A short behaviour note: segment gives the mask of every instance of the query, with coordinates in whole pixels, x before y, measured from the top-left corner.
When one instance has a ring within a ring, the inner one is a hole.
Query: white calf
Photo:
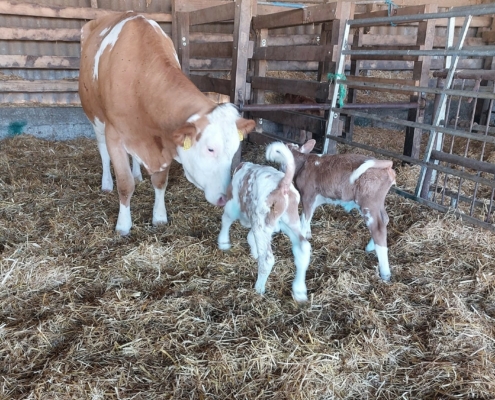
[[[252,256],[258,261],[258,277],[255,286],[256,291],[262,295],[265,291],[265,285],[274,263],[274,257],[272,252],[271,241],[272,234],[281,230],[291,239],[296,268],[296,275],[292,286],[294,300],[299,301],[307,301],[307,294],[305,276],[310,260],[311,246],[302,234],[298,211],[298,206],[300,197],[292,183],[295,169],[293,156],[284,144],[277,142],[269,145],[266,150],[266,160],[277,162],[287,166],[285,174],[269,166],[263,166],[247,162],[241,164],[237,167],[227,193],[227,201],[222,218],[222,227],[218,239],[219,249],[226,250],[230,249],[229,229],[234,221],[239,220],[242,225],[251,229],[247,237]]]

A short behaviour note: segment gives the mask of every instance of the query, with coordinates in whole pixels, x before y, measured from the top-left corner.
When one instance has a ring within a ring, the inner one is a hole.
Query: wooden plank
[[[222,21],[228,21],[234,19],[235,6],[235,2],[228,2],[228,3],[221,5],[211,7],[189,12],[190,25],[196,25],[219,22]]]
[[[64,18],[84,20],[94,19],[103,16],[118,13],[118,11],[107,10],[94,8],[74,7],[63,7],[65,8],[56,7],[42,6],[34,4],[24,3],[14,3],[7,1],[0,0],[0,14],[17,15],[41,17],[54,18]],[[138,13],[158,22],[172,22],[172,15],[168,13]]]
[[[230,0],[175,0],[173,1],[176,12],[188,12],[195,11],[200,9],[212,7],[225,4],[232,1]]]
[[[189,50],[191,58],[231,58],[233,54],[233,42],[205,43],[190,43],[190,50]]]
[[[80,61],[79,57],[46,56],[37,56],[15,55],[0,55],[0,68],[26,68],[43,69],[47,68],[52,69],[79,69]]]
[[[394,8],[393,12],[393,16],[400,16],[411,15],[420,14],[418,15],[424,14],[426,9],[425,5],[420,5],[418,6],[414,6],[399,8]],[[354,15],[354,20],[358,20],[370,18],[376,18],[385,17],[389,16],[389,10],[381,10],[379,11],[375,11],[364,13]],[[364,24],[358,26],[379,26],[376,24]],[[418,17],[418,21],[422,21],[421,17]],[[415,21],[408,21],[408,25],[409,24]],[[386,25],[389,23],[384,23],[381,25]]]
[[[318,5],[301,9],[297,9],[273,14],[263,15],[259,15],[253,18],[253,29],[268,29],[281,28],[300,25],[316,23],[327,21],[335,19],[335,14],[337,7],[337,3],[330,3],[328,4]]]
[[[274,46],[270,47],[260,47],[254,50],[252,60],[282,61],[323,61],[331,56],[329,49],[325,46]]]
[[[190,28],[190,42],[200,43],[221,42],[233,42],[233,33],[211,33],[197,32],[193,32]]]
[[[59,28],[53,29],[34,29],[12,28],[0,28],[0,40],[23,40],[46,41],[55,41],[80,42],[80,29],[63,29]]]
[[[232,59],[222,58],[215,59],[214,57],[210,59],[190,59],[190,69],[200,71],[231,71],[232,67]]]
[[[329,85],[325,82],[307,81],[292,79],[285,79],[266,77],[260,77],[254,76],[251,80],[251,85],[253,89],[267,90],[282,93],[289,93],[308,97],[323,101],[327,100],[329,89]]]
[[[192,74],[190,76],[191,81],[203,92],[213,92],[228,95],[230,95],[230,89],[231,83],[229,79],[214,78],[204,75]]]
[[[38,80],[34,81],[22,80],[8,80],[6,81],[0,81],[0,92],[26,92],[30,93],[37,92],[78,92],[78,81],[58,80]]]
[[[233,34],[234,26],[233,22],[216,22],[218,23],[190,26],[190,32],[208,33],[212,33],[217,34],[217,33],[226,34]]]
[[[374,92],[381,92],[390,93],[392,89],[385,88],[381,88],[373,86],[366,87],[366,89],[359,85],[358,82],[349,82],[345,84],[349,89],[360,90],[364,90]],[[393,89],[393,93],[398,94],[410,95],[414,93],[416,92],[411,92],[411,90],[402,90],[400,89],[400,85],[396,85],[397,89]]]
[[[267,119],[276,123],[282,124],[309,131],[317,135],[323,135],[325,132],[326,120],[323,118],[295,112],[283,111],[252,111],[250,113],[251,117]]]
[[[494,44],[495,42],[495,31],[486,31],[488,32],[483,32],[482,35],[483,42],[487,44]]]

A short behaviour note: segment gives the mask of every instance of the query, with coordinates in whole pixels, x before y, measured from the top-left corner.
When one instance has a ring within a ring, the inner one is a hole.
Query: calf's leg
[[[255,284],[255,289],[257,293],[264,295],[266,283],[274,264],[274,258],[271,246],[271,241],[272,231],[268,226],[258,227],[253,226],[252,230],[254,239],[256,243],[256,247],[258,254],[258,273],[257,280]]]
[[[373,241],[375,251],[378,258],[380,277],[385,281],[389,281],[391,276],[388,257],[387,236],[387,232],[388,216],[384,208],[378,209],[363,207],[362,210],[366,225],[367,225],[371,233],[372,238],[366,249],[370,248]]]
[[[292,245],[292,249],[296,270],[295,278],[292,285],[292,291],[294,299],[299,302],[307,301],[307,290],[305,282],[307,270],[310,262],[311,246],[304,236],[302,231],[298,213],[298,201],[294,196],[290,196],[287,210],[280,220],[280,224],[281,230],[290,238]]]
[[[231,246],[229,234],[229,231],[232,224],[234,222],[239,218],[239,208],[233,199],[231,199],[226,203],[222,217],[222,223],[220,232],[218,238],[218,245],[219,249],[224,250],[229,250]]]

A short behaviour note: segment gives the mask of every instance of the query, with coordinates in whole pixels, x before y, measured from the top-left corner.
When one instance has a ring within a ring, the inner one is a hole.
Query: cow
[[[354,154],[322,155],[310,154],[316,144],[315,140],[311,139],[303,145],[287,144],[295,159],[296,172],[294,178],[294,184],[300,194],[302,206],[301,223],[302,229],[306,238],[311,239],[311,229],[310,224],[315,209],[322,204],[329,204],[340,205],[348,212],[355,208],[358,209],[371,233],[371,239],[366,247],[367,252],[375,251],[379,262],[379,271],[381,278],[385,281],[389,281],[391,276],[388,257],[387,236],[387,226],[389,218],[384,206],[385,198],[390,188],[395,182],[396,173],[392,168],[393,164],[391,160],[378,160],[364,155]]]
[[[228,197],[222,217],[222,226],[218,238],[218,245],[221,250],[227,250],[231,247],[229,233],[232,223],[238,220],[244,227],[251,228],[247,236],[253,258],[257,260],[258,266],[258,276],[255,286],[256,293],[264,294],[266,282],[274,264],[274,258],[271,245],[271,240],[273,233],[282,231],[290,238],[296,267],[296,275],[292,285],[293,298],[298,302],[307,301],[307,291],[305,281],[305,276],[310,260],[311,246],[302,234],[298,209],[300,197],[292,182],[294,171],[294,160],[292,154],[282,142],[274,142],[266,148],[266,159],[275,162],[286,165],[285,174],[270,166],[264,166],[247,162],[241,163],[236,169],[227,193]]]
[[[81,31],[81,59],[79,83],[79,92],[82,106],[94,129],[102,162],[102,191],[110,191],[114,188],[109,163],[113,165],[120,202],[116,231],[122,235],[129,234],[132,224],[130,208],[130,200],[135,188],[135,180],[141,180],[140,165],[144,166],[151,179],[155,192],[155,197],[152,225],[168,223],[164,199],[170,166],[174,159],[182,164],[187,179],[204,192],[207,201],[220,207],[226,203],[226,190],[231,178],[232,158],[239,148],[240,142],[255,126],[254,121],[241,118],[236,107],[230,103],[219,105],[204,96],[182,72],[172,41],[162,30],[157,23],[133,12],[113,14],[91,21],[84,25]],[[129,154],[133,160],[132,171],[129,163]]]

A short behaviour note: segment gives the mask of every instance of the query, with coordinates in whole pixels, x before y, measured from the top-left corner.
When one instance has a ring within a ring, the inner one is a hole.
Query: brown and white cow
[[[81,60],[79,84],[79,93],[83,108],[94,128],[103,165],[102,190],[111,192],[113,185],[109,162],[113,164],[120,201],[120,208],[116,229],[120,234],[127,235],[131,228],[130,200],[135,188],[134,178],[141,179],[140,164],[150,173],[155,192],[155,200],[153,212],[153,225],[167,223],[167,216],[164,199],[170,165],[174,159],[182,164],[188,180],[205,192],[206,199],[212,204],[223,206],[226,200],[226,190],[230,180],[232,158],[238,149],[243,136],[254,128],[255,122],[241,118],[236,108],[230,103],[218,105],[204,96],[182,72],[171,40],[161,29],[157,23],[133,12],[128,12],[103,17],[92,21],[83,26],[81,34]],[[131,171],[128,155],[132,156],[134,163]]]
[[[311,239],[311,231],[310,224],[315,209],[322,204],[329,204],[340,205],[347,211],[357,208],[363,217],[371,233],[371,239],[366,247],[366,251],[375,251],[378,257],[380,277],[387,282],[391,275],[389,266],[387,240],[387,226],[389,219],[384,204],[386,195],[391,187],[395,182],[395,172],[392,168],[392,161],[386,160],[378,160],[367,156],[356,154],[322,155],[310,154],[315,144],[315,140],[309,140],[303,145],[287,144],[295,159],[296,170],[294,178],[295,185],[300,193],[303,210],[301,217],[301,225],[306,237]]]
[[[311,246],[302,234],[298,210],[300,196],[292,183],[294,172],[294,160],[292,154],[283,143],[278,142],[268,145],[266,152],[267,160],[287,165],[285,174],[270,166],[263,166],[247,162],[241,164],[237,167],[228,191],[228,199],[222,218],[222,227],[218,239],[219,248],[227,251],[230,247],[229,229],[233,222],[239,220],[242,225],[251,229],[248,234],[247,239],[250,246],[252,256],[258,261],[258,276],[255,286],[255,290],[262,295],[265,291],[265,285],[274,263],[274,258],[271,245],[272,234],[281,230],[291,239],[296,268],[296,275],[292,286],[294,300],[299,301],[307,301],[307,294],[305,276],[310,260]]]

